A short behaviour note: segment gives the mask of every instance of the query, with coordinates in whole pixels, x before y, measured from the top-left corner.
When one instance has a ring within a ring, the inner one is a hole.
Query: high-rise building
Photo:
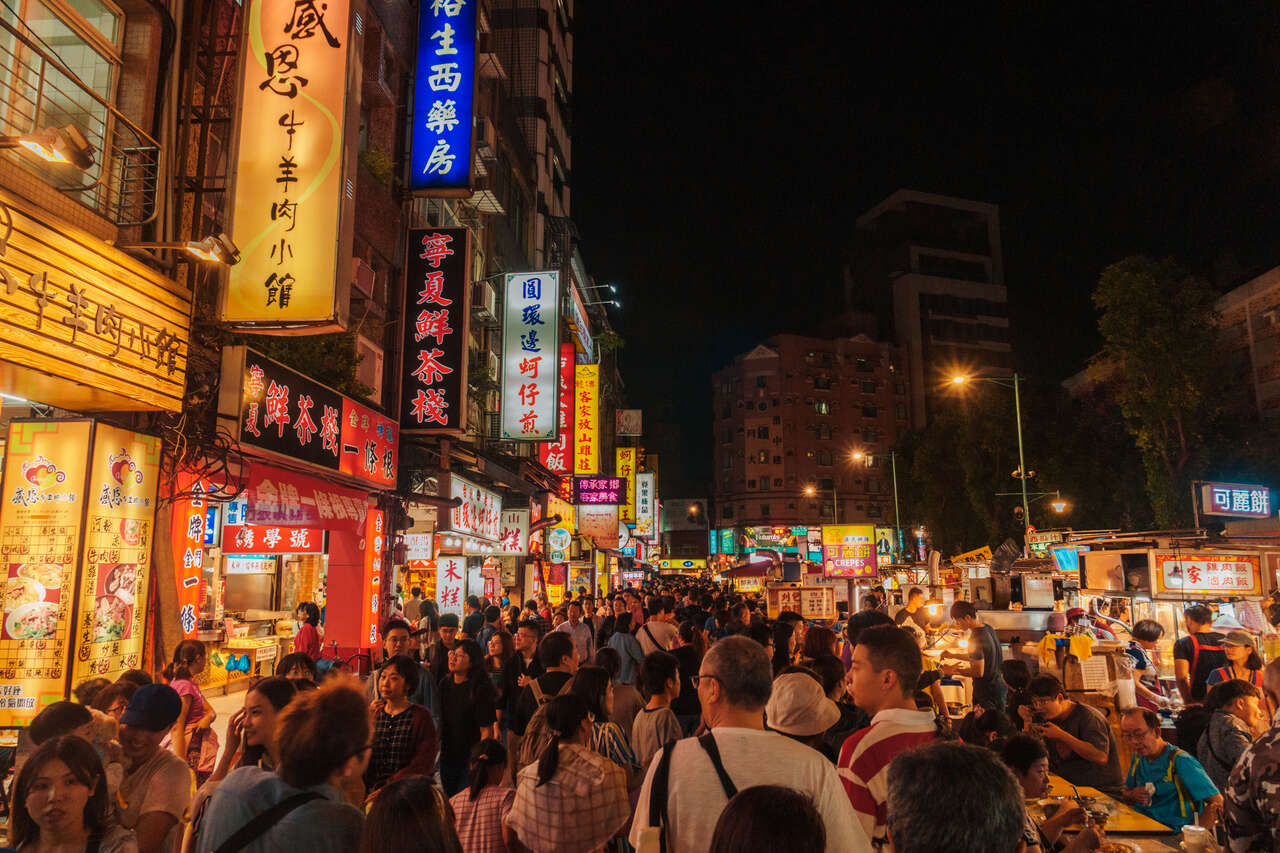
[[[881,329],[890,330],[903,353],[911,391],[911,424],[918,429],[928,421],[929,396],[957,372],[1005,375],[1011,367],[1010,327],[1002,257],[998,206],[990,204],[903,189],[896,192],[857,219],[852,258],[846,281],[847,307],[876,313]]]
[[[826,339],[781,334],[768,339],[713,375],[714,434],[714,527],[893,520],[892,480],[888,452],[908,423],[909,384],[902,371],[899,349],[864,337]]]

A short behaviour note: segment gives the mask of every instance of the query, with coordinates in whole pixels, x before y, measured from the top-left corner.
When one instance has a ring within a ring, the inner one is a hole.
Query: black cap
[[[156,732],[164,731],[172,727],[180,715],[182,705],[180,695],[171,687],[164,684],[149,684],[141,687],[133,694],[120,720],[121,724]]]

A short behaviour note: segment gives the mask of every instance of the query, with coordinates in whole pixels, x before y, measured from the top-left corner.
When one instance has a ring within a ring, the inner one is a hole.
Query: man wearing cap
[[[923,666],[921,653],[913,635],[901,627],[883,625],[866,629],[859,633],[852,655],[848,681],[854,704],[873,717],[870,726],[855,732],[844,742],[837,765],[839,775],[858,819],[877,849],[887,843],[888,765],[898,754],[934,739],[938,730],[933,710],[917,710],[914,696]]]
[[[448,672],[448,654],[457,644],[458,634],[461,621],[456,613],[446,613],[441,615],[439,625],[439,640],[431,646],[428,652],[428,662],[434,679],[443,678]]]
[[[126,764],[127,775],[119,788],[117,805],[119,824],[136,834],[139,853],[175,853],[179,847],[184,824],[189,818],[187,810],[194,793],[194,778],[185,760],[160,746],[181,713],[182,703],[178,693],[166,684],[147,684],[135,692],[121,718],[118,737]]]

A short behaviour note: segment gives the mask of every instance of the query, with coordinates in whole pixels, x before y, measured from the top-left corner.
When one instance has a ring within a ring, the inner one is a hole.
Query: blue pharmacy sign
[[[410,186],[411,190],[444,195],[467,195],[471,194],[473,138],[473,104],[475,87],[476,19],[477,0],[421,0],[414,94]]]

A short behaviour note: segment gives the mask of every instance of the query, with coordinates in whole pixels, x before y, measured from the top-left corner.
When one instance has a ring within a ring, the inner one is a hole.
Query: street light
[[[896,451],[891,450],[887,452],[891,463],[895,518],[894,552],[900,556],[901,544],[901,528],[896,468]],[[868,463],[878,455],[882,456],[886,454],[865,454],[859,450],[854,450],[851,457],[856,461],[866,459]]]
[[[832,478],[833,518],[833,524],[839,524],[838,509],[838,497],[834,477]],[[804,494],[809,497],[814,497],[817,493],[817,488],[813,485],[806,485],[804,488]]]
[[[1014,371],[1010,384],[1001,379],[992,377],[971,377],[960,374],[953,375],[951,379],[953,384],[962,385],[968,382],[988,382],[1006,387],[1012,387],[1014,393],[1015,413],[1018,447],[1018,479],[1020,480],[1024,515],[1024,527],[1031,524],[1026,484],[1027,474],[1024,458],[1019,388],[1020,376]]]

